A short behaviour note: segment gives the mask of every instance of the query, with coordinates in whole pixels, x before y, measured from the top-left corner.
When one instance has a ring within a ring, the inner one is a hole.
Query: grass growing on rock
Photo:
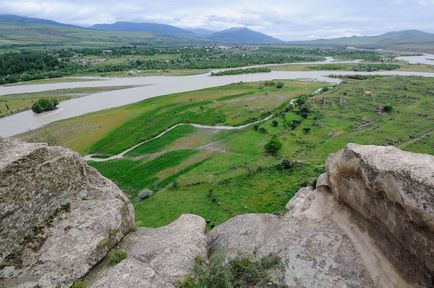
[[[242,255],[225,262],[225,256],[223,252],[218,251],[212,255],[208,261],[202,257],[197,257],[190,274],[177,285],[178,288],[221,288],[256,287],[286,287],[281,279],[274,279],[271,275],[271,270],[280,268],[280,257],[273,253],[258,260],[252,260],[250,256]]]
[[[108,254],[109,264],[113,266],[119,263],[123,260],[127,258],[127,252],[125,249],[119,248],[115,248],[117,249],[114,249]]]

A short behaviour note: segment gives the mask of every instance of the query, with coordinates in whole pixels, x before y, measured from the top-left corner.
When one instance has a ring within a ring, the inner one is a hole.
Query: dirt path
[[[266,118],[240,126],[232,126],[216,125],[214,126],[210,125],[206,125],[191,123],[180,123],[172,126],[162,132],[154,137],[141,142],[127,149],[120,153],[107,158],[95,158],[96,154],[87,155],[82,158],[88,162],[89,160],[97,162],[103,162],[111,160],[123,158],[129,152],[133,150],[143,144],[161,137],[169,132],[179,126],[188,125],[201,129],[225,130],[241,130],[266,121],[272,118],[275,115],[270,115],[266,117]],[[290,102],[291,105],[297,99],[293,99]]]

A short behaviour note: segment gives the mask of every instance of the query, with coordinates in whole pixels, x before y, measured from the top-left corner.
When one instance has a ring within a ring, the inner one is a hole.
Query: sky
[[[248,27],[284,40],[301,40],[359,35],[375,35],[392,31],[416,29],[434,33],[434,0],[363,0],[359,1],[339,0],[265,0],[261,1],[251,0],[118,0],[76,0],[72,1],[60,0],[0,0],[0,14],[10,14],[54,20],[59,22],[84,26],[88,26],[98,23],[112,23],[118,21],[145,22],[165,23],[181,27],[202,28],[213,30],[220,30],[232,27]]]

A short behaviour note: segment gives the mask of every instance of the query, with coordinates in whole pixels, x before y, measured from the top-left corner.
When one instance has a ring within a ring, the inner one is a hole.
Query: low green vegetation
[[[85,282],[81,280],[79,280],[75,281],[72,285],[71,288],[86,288],[86,286]]]
[[[156,138],[142,144],[136,148],[127,153],[126,156],[131,157],[138,156],[147,153],[151,153],[160,151],[166,147],[166,146],[180,138],[184,137],[196,131],[197,129],[190,125],[182,125],[176,127],[168,132],[162,137]]]
[[[44,139],[45,132],[59,140],[57,144],[80,148],[79,152],[97,151],[102,154],[113,155],[156,135],[180,121],[232,125],[240,125],[273,113],[272,119],[241,130],[189,129],[187,125],[177,127],[159,138],[145,143],[125,158],[98,163],[93,161],[89,163],[117,184],[132,199],[139,226],[157,227],[169,224],[183,213],[193,213],[205,218],[209,229],[236,215],[256,212],[283,213],[287,202],[300,188],[312,184],[324,170],[324,163],[328,155],[342,148],[348,143],[384,145],[393,145],[409,151],[434,154],[432,143],[434,135],[432,125],[432,79],[420,77],[387,77],[375,76],[353,77],[347,76],[339,86],[329,86],[320,93],[312,95],[319,88],[325,87],[324,83],[303,83],[283,80],[284,87],[279,89],[268,83],[242,83],[161,97],[122,107],[99,112],[59,122],[27,134],[25,139]],[[275,155],[266,152],[267,143],[277,141],[282,144]],[[137,195],[145,188],[153,191],[152,195],[138,201]],[[221,115],[221,119],[213,118],[208,115]]]
[[[127,258],[127,252],[125,249],[119,248],[115,248],[108,254],[109,264],[111,265],[115,265],[119,263],[123,260]]]
[[[40,97],[32,106],[32,111],[38,114],[44,112],[53,110],[57,109],[57,104],[58,106],[59,102],[57,99],[41,98]]]
[[[263,73],[267,73],[271,72],[271,69],[270,68],[262,67],[254,67],[254,68],[234,69],[220,71],[211,73],[211,76],[218,76],[237,75],[244,74]]]
[[[344,49],[329,49],[282,47],[254,47],[246,46],[228,47],[190,46],[178,47],[174,44],[167,47],[151,47],[135,43],[138,45],[107,47],[103,45],[98,45],[85,48],[69,47],[68,49],[54,48],[42,50],[38,49],[24,49],[19,52],[6,50],[5,53],[0,53],[0,84],[13,83],[38,79],[52,78],[73,75],[126,75],[146,75],[150,73],[156,73],[160,75],[171,70],[187,71],[194,71],[221,68],[233,68],[254,65],[318,61],[323,60],[326,55],[344,59],[364,59],[377,62],[380,58],[379,53],[364,51],[352,51]],[[228,70],[225,75],[262,72],[268,72],[269,68],[259,68]],[[132,34],[124,32],[121,36],[127,38]],[[93,31],[104,36],[105,31]],[[104,50],[110,50],[112,53],[103,53]],[[149,33],[148,38],[153,37]],[[172,71],[171,74],[177,74]]]
[[[280,257],[273,253],[258,260],[252,260],[251,256],[241,255],[232,260],[226,261],[225,254],[219,251],[213,254],[208,261],[202,257],[197,257],[189,275],[176,286],[179,288],[231,288],[256,287],[288,287],[282,284],[282,279],[275,279],[271,275],[273,270],[280,270]]]
[[[382,70],[387,71],[400,69],[400,65],[396,64],[384,63],[363,63],[359,64],[327,64],[315,65],[307,66],[308,70],[343,70],[361,72],[372,72]]]

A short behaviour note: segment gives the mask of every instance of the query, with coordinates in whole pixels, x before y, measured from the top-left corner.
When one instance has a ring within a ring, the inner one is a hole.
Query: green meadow
[[[284,87],[280,89],[259,83],[239,83],[226,86],[164,96],[121,107],[58,122],[20,136],[27,140],[43,140],[46,135],[58,140],[57,144],[68,146],[83,154],[96,153],[103,157],[116,154],[156,135],[176,124],[183,123],[162,136],[148,141],[129,152],[124,158],[102,162],[89,161],[90,165],[117,184],[133,200],[138,225],[152,227],[166,225],[183,213],[193,213],[203,216],[211,228],[235,215],[254,212],[282,213],[287,202],[301,187],[312,184],[324,170],[324,163],[328,155],[337,151],[349,143],[384,145],[393,145],[409,151],[434,154],[433,116],[432,111],[434,105],[432,79],[419,77],[378,77],[346,78],[339,86],[329,87],[323,83],[284,81]],[[274,115],[273,119],[241,130],[223,130],[195,128],[187,123],[236,126],[261,119],[270,114]],[[274,135],[282,142],[282,148],[276,156],[268,155],[263,147]],[[146,188],[155,192],[152,196],[140,202],[136,201],[137,193]],[[315,95],[311,94],[317,89],[327,86],[326,92]],[[293,106],[289,104],[290,99],[298,99]],[[101,128],[97,129],[96,122]]]

